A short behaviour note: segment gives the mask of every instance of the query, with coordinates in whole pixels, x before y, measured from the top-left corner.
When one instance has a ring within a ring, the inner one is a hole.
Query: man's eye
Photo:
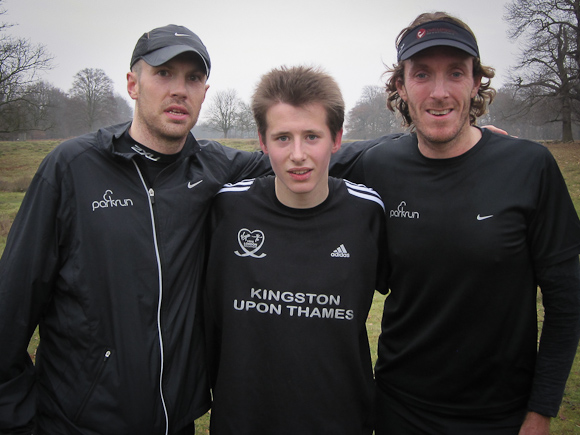
[[[311,135],[307,135],[307,139],[311,141],[315,140],[319,137],[318,136],[314,134],[309,134]]]

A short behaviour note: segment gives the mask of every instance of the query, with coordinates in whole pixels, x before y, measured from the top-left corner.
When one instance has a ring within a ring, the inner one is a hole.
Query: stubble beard
[[[188,134],[197,121],[197,117],[193,119],[191,123],[181,123],[168,121],[163,122],[161,118],[144,116],[140,111],[137,110],[136,117],[143,134],[149,143],[142,144],[163,153],[170,154],[180,151],[185,141]]]
[[[421,138],[425,145],[430,145],[434,148],[438,148],[442,149],[452,147],[460,141],[464,134],[466,134],[469,130],[470,125],[469,118],[469,112],[465,112],[459,121],[455,125],[438,127],[435,125],[426,125],[428,122],[419,122],[414,124],[417,136]],[[411,119],[414,119],[412,111],[410,111]],[[419,119],[417,116],[415,119]]]

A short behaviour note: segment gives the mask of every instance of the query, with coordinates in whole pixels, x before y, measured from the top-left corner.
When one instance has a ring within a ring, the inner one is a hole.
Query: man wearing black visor
[[[397,41],[398,63],[388,70],[387,92],[389,108],[400,113],[411,132],[395,139],[391,136],[343,147],[330,173],[372,187],[382,196],[386,210],[391,293],[386,300],[375,373],[378,388],[376,434],[479,434],[549,434],[550,417],[556,417],[577,347],[580,330],[580,223],[557,164],[547,148],[531,141],[500,135],[476,126],[476,118],[484,114],[496,91],[489,86],[494,70],[481,64],[478,46],[473,33],[463,22],[445,13],[422,14],[399,34]],[[546,315],[538,350],[536,305],[537,285],[541,290]]]

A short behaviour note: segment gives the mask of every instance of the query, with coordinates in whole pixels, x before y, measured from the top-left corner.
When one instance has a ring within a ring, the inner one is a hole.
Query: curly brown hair
[[[481,77],[481,83],[477,95],[471,99],[470,112],[469,116],[471,125],[475,125],[477,118],[483,115],[487,112],[488,105],[492,102],[496,94],[495,89],[491,87],[491,80],[495,75],[495,70],[490,67],[482,65],[479,58],[473,57],[473,77]],[[410,116],[408,105],[400,96],[397,90],[397,83],[404,83],[404,67],[405,61],[401,61],[391,67],[387,67],[387,71],[383,74],[389,76],[386,83],[387,103],[387,107],[394,112],[399,111],[403,118],[402,126],[414,128],[414,123]],[[400,32],[395,43],[397,48],[409,31],[420,25],[433,21],[446,21],[454,23],[462,27],[475,36],[469,26],[459,19],[452,16],[444,12],[436,12],[432,13],[424,13],[420,15],[407,27]]]

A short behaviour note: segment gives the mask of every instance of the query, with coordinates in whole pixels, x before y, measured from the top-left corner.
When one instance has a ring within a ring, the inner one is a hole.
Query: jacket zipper
[[[90,397],[91,397],[94,389],[99,381],[105,366],[111,355],[111,351],[107,349],[105,352],[103,360],[100,365],[95,377],[76,414],[75,413],[74,421],[77,422],[82,414]]]
[[[168,435],[169,425],[168,413],[164,396],[163,389],[164,357],[164,349],[161,325],[161,309],[163,293],[162,271],[155,221],[153,206],[155,202],[155,193],[153,188],[148,186],[136,162],[133,159],[132,161],[135,166],[149,200],[149,205],[152,227],[152,232],[158,269],[158,279],[159,291],[157,315],[157,325],[160,350],[160,370],[159,381],[160,397],[163,409],[165,420],[165,435]]]

